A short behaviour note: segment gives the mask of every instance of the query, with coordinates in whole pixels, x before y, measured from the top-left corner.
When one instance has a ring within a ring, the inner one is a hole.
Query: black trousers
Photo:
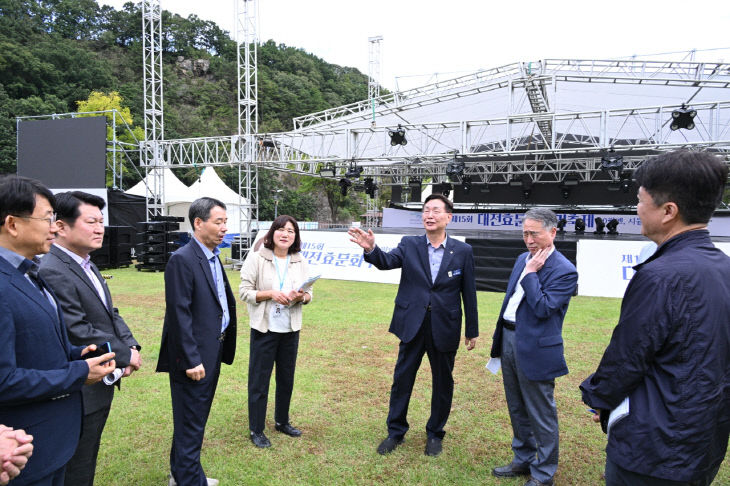
[[[397,438],[402,438],[408,430],[407,413],[414,382],[424,354],[427,354],[431,366],[432,380],[431,414],[426,426],[426,431],[429,438],[443,438],[445,434],[444,427],[448,419],[452,402],[454,384],[452,375],[456,352],[441,352],[434,346],[431,324],[430,312],[427,312],[421,328],[415,337],[408,343],[400,342],[399,351],[391,391],[389,413],[387,419],[388,435]]]
[[[197,382],[190,380],[179,381],[170,374],[170,383],[173,418],[173,436],[170,457],[171,473],[179,486],[207,486],[206,476],[200,462],[200,458],[205,429],[218,381],[220,369],[221,351],[219,352],[216,369],[212,370],[206,370],[206,378]]]
[[[62,486],[64,483],[65,466],[64,466],[49,474],[49,475],[31,482],[24,482],[23,472],[8,484],[15,486]]]
[[[64,482],[65,486],[93,486],[98,455],[101,438],[110,410],[111,406],[108,406],[84,416],[83,419],[80,439],[76,451],[66,466],[66,472]]]
[[[250,340],[250,353],[248,383],[249,426],[251,431],[257,433],[262,433],[265,427],[266,413],[270,380],[274,364],[276,364],[275,421],[281,424],[289,423],[289,411],[294,382],[295,371],[299,340],[299,331],[284,333],[269,332],[265,333],[252,329]]]

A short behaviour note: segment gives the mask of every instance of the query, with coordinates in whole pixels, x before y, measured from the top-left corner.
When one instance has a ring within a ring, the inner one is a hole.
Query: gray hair
[[[188,214],[190,225],[194,227],[194,222],[196,218],[200,218],[203,222],[209,219],[211,210],[215,207],[220,207],[225,210],[226,208],[224,203],[216,199],[208,197],[204,197],[197,199],[191,203]]]
[[[557,226],[558,219],[556,215],[553,211],[546,208],[532,208],[527,211],[524,216],[524,219],[530,219],[541,222],[543,227],[548,231]]]

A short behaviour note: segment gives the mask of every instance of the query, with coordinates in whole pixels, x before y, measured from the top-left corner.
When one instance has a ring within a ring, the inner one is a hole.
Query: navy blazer
[[[578,275],[575,266],[556,249],[548,258],[540,271],[526,274],[521,283],[524,290],[524,296],[516,312],[516,334],[515,339],[518,366],[527,378],[534,381],[545,381],[569,373],[564,357],[564,349],[562,335],[562,326],[570,299],[575,293]],[[520,276],[525,267],[528,251],[518,257],[510,277],[507,289],[494,334],[490,357],[500,357],[502,345],[503,317],[507,304],[514,292]]]
[[[88,375],[88,366],[80,355],[83,347],[72,346],[67,337],[63,320],[44,295],[16,268],[0,256],[0,424],[23,430],[34,436],[34,451],[21,475],[11,483],[19,485],[35,481],[64,466],[74,453],[79,439],[83,412],[81,390]]]
[[[173,378],[185,382],[193,382],[186,376],[186,371],[203,363],[206,373],[204,380],[214,379],[219,364],[219,358],[222,311],[210,265],[198,243],[192,237],[189,243],[172,254],[165,270],[166,309],[159,357],[156,371],[161,372],[170,372]],[[227,364],[232,364],[235,355],[236,339],[236,302],[224,271],[223,277],[230,319],[223,344],[222,361]]]
[[[444,254],[436,280],[432,283],[427,246],[428,242],[426,235],[403,237],[396,248],[386,254],[377,245],[370,254],[365,253],[364,260],[383,270],[402,268],[401,276],[392,319],[389,331],[396,335],[402,342],[408,343],[416,336],[426,315],[427,307],[431,305],[431,323],[434,342],[437,349],[442,352],[452,352],[458,349],[461,333],[462,311],[461,303],[463,300],[465,319],[465,337],[470,338],[478,337],[478,318],[472,246],[451,237],[447,238]]]

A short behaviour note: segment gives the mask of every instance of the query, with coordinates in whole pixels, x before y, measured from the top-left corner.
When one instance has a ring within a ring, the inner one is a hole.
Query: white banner
[[[650,244],[648,240],[644,241],[619,241],[589,240],[578,240],[577,251],[578,291],[579,295],[588,296],[611,297],[623,297],[627,285],[634,273],[633,267],[639,262],[638,257],[643,247]],[[730,256],[730,243],[714,243],[717,247]]]
[[[476,212],[474,213],[454,213],[452,221],[448,226],[452,229],[477,230],[521,230],[525,212]],[[585,233],[592,233],[595,229],[595,218],[600,217],[606,223],[615,218],[619,223],[617,229],[619,233],[628,234],[641,234],[641,220],[635,215],[581,213],[577,214],[562,213],[557,211],[557,218],[567,220],[566,232],[574,232],[574,224],[576,219],[583,219],[586,225]],[[391,208],[383,208],[383,227],[397,227],[422,228],[421,212]],[[714,218],[710,221],[708,228],[712,236],[730,236],[730,217],[723,216]]]

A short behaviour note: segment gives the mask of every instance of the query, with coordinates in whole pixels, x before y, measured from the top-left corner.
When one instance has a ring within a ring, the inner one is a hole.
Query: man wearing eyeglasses
[[[452,373],[460,339],[463,301],[465,317],[465,345],[467,350],[474,349],[478,335],[478,319],[472,246],[447,236],[446,229],[452,218],[453,203],[441,194],[432,194],[426,198],[422,211],[422,220],[426,233],[422,236],[404,236],[396,248],[386,253],[376,246],[372,230],[365,231],[352,227],[348,232],[352,240],[365,250],[365,260],[382,270],[401,268],[401,277],[390,329],[401,341],[391,390],[389,414],[387,419],[388,435],[376,449],[382,455],[392,452],[401,444],[408,429],[407,412],[413,385],[424,354],[428,356],[432,372],[431,415],[426,426],[427,439],[424,454],[437,457],[442,451],[442,441],[445,434],[444,428],[450,412],[454,385]]]
[[[112,298],[108,288],[98,269],[90,259],[90,252],[102,247],[104,232],[104,220],[102,210],[106,203],[101,197],[81,191],[56,193],[57,227],[56,241],[41,261],[40,274],[53,290],[61,308],[71,343],[77,345],[87,345],[108,342],[115,353],[116,367],[124,370],[124,376],[128,376],[141,366],[140,347],[129,328],[112,303]],[[100,382],[83,387],[84,417],[80,442],[74,455],[66,466],[65,486],[93,486],[98,452],[102,433],[109,414],[114,394],[114,387]]]
[[[69,342],[59,305],[50,289],[38,275],[36,255],[48,253],[57,232],[54,212],[55,198],[48,189],[35,180],[11,176],[0,179],[0,337],[0,423],[15,429],[22,429],[33,437],[34,451],[21,474],[13,481],[13,485],[63,486],[65,466],[75,450],[80,436],[82,413],[81,386],[98,382],[115,369],[114,352],[83,360],[84,356],[96,346],[74,346]]]

